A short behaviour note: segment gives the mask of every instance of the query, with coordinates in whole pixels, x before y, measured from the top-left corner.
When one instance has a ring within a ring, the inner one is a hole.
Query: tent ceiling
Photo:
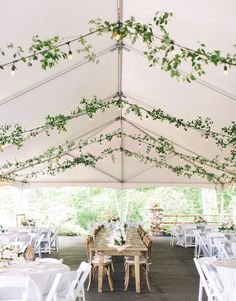
[[[9,76],[9,70],[0,71],[1,90],[0,95],[0,123],[19,123],[28,128],[39,126],[48,114],[68,113],[78,106],[81,97],[91,97],[95,95],[103,99],[109,99],[120,90],[131,101],[149,108],[158,107],[175,116],[189,120],[202,116],[209,117],[215,121],[215,131],[235,120],[236,102],[235,69],[230,70],[228,76],[224,77],[221,68],[206,67],[207,75],[190,84],[172,78],[158,68],[150,68],[142,53],[143,46],[140,42],[132,46],[127,40],[121,55],[119,54],[114,42],[108,34],[101,37],[93,35],[88,38],[99,58],[100,64],[87,63],[81,55],[75,55],[72,61],[65,60],[51,70],[43,71],[37,64],[30,69],[20,64],[19,69],[14,77]],[[197,41],[203,42],[211,49],[220,49],[226,53],[235,51],[232,45],[236,44],[235,11],[236,5],[234,0],[227,1],[227,5],[213,1],[170,1],[163,0],[155,1],[134,0],[122,1],[109,0],[93,1],[72,0],[67,4],[55,0],[49,1],[43,0],[38,3],[33,3],[29,0],[23,0],[19,3],[11,0],[4,3],[4,13],[0,20],[1,46],[11,43],[25,47],[29,46],[33,35],[39,34],[43,39],[57,34],[65,40],[88,33],[88,20],[98,18],[116,21],[118,14],[118,4],[123,2],[122,12],[124,20],[132,15],[142,22],[149,23],[156,11],[170,11],[174,13],[174,17],[169,27],[170,32],[179,43],[193,48],[197,48]],[[59,135],[55,132],[49,137],[42,133],[35,138],[26,140],[24,145],[19,151],[13,146],[6,146],[0,156],[1,163],[7,160],[24,160],[40,154],[50,147],[61,145],[67,141],[96,137],[102,133],[107,133],[122,127],[124,132],[136,134],[147,133],[153,137],[164,136],[175,144],[176,149],[186,154],[200,154],[212,159],[215,155],[226,156],[223,151],[220,155],[213,141],[203,141],[198,133],[191,131],[186,132],[168,124],[150,120],[140,120],[132,114],[119,119],[121,113],[115,107],[103,113],[97,113],[91,121],[85,116],[71,122],[67,131]],[[46,175],[30,180],[27,185],[32,186],[59,185],[86,185],[125,188],[159,185],[189,185],[203,187],[215,187],[199,177],[187,178],[175,175],[169,171],[157,168],[117,153],[115,163],[109,158],[99,161],[95,168],[80,166],[55,176]],[[122,140],[112,139],[112,146],[118,148],[122,145],[128,149],[137,151],[138,144],[127,137]],[[85,150],[96,155],[109,145],[108,141],[100,147],[97,143],[89,146]],[[65,155],[64,159],[79,156],[78,148]],[[167,160],[173,164],[180,164],[178,158],[171,157]],[[46,167],[42,164],[33,170],[42,170]],[[25,174],[31,170],[20,170],[19,174]],[[72,51],[76,52],[76,45],[72,45]],[[4,30],[4,24],[8,24],[8,30]],[[182,72],[189,71],[186,65]],[[142,148],[139,151],[144,153],[146,149]]]

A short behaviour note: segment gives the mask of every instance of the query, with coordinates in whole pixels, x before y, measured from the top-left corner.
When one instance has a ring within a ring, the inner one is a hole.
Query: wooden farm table
[[[134,256],[135,266],[135,279],[136,293],[140,293],[140,271],[139,258],[142,252],[147,252],[147,248],[141,239],[137,231],[138,230],[134,228],[130,228],[132,229],[127,229],[127,243],[128,247],[122,250],[118,250],[118,249],[114,247],[108,246],[111,241],[113,232],[112,229],[105,229],[100,233],[91,250],[97,252],[99,259],[98,282],[98,292],[102,294],[103,274],[103,264],[105,255],[114,256]]]

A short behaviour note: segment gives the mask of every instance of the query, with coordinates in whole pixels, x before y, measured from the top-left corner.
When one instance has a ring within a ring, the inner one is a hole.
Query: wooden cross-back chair
[[[96,271],[98,270],[99,264],[99,256],[95,254],[95,253],[91,248],[93,247],[94,241],[93,237],[92,236],[88,236],[86,241],[87,247],[87,254],[88,260],[91,265],[91,270],[89,276],[89,280],[87,290],[87,292],[90,288],[92,280],[94,280]],[[111,257],[107,256],[104,256],[103,269],[104,274],[107,275],[109,287],[112,292],[113,290],[113,284],[111,274],[112,266],[112,262]]]

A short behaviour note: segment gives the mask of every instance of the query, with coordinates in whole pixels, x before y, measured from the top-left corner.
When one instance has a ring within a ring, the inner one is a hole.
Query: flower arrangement
[[[219,228],[219,231],[232,231],[236,230],[236,225],[232,222],[234,221],[227,221],[229,222],[222,223]]]
[[[197,224],[207,224],[207,220],[202,216],[194,216],[194,223]]]
[[[108,218],[108,222],[115,222],[120,221],[120,217],[118,216],[109,216]]]
[[[125,224],[121,225],[122,224],[118,224],[116,227],[116,229],[114,231],[114,245],[116,245],[121,246],[126,244],[126,229]]]
[[[24,226],[30,226],[34,227],[36,225],[36,221],[33,219],[32,218],[28,218],[24,217],[21,221],[21,225]]]
[[[12,243],[1,247],[0,250],[0,260],[3,261],[17,261],[19,258],[23,259],[24,257],[25,247],[22,246],[18,243]]]

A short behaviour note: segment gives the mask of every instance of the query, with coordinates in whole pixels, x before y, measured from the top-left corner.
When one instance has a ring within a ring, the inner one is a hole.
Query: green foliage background
[[[76,188],[72,187],[56,188],[56,187],[22,190],[15,188],[6,187],[0,189],[0,214],[1,212],[0,224],[15,224],[15,214],[20,213],[25,213],[29,217],[36,219],[38,225],[53,225],[58,224],[62,225],[62,232],[69,235],[78,234],[83,234],[88,230],[91,223],[103,221],[107,221],[110,216],[115,217],[119,216],[122,220],[127,221],[141,223],[148,229],[149,227],[149,208],[154,204],[158,203],[163,210],[163,214],[203,214],[203,209],[201,195],[201,189],[193,188],[176,188],[168,187],[146,188],[120,191],[111,189],[82,187]],[[236,189],[232,189],[224,192],[224,213],[232,213],[232,206],[236,206],[236,200],[234,197],[236,194]],[[218,192],[217,197],[218,213],[220,210],[220,195]],[[178,220],[190,220],[184,217]],[[168,220],[176,220],[174,218]]]

